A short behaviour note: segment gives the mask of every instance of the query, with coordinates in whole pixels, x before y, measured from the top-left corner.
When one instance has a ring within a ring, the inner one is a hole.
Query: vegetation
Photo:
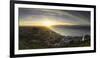
[[[85,39],[86,40],[82,41],[82,36],[73,37],[71,36],[62,36],[56,33],[45,27],[37,27],[33,26],[35,27],[31,27],[27,26],[29,27],[19,27],[19,49],[36,49],[49,48],[53,48],[68,47],[79,47],[90,46],[90,36],[89,35],[85,35]]]

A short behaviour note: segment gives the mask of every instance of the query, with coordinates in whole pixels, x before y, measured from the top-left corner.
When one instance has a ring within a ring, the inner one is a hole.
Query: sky
[[[35,24],[37,22],[41,22],[45,20],[48,20],[56,22],[60,22],[73,24],[78,25],[89,25],[90,23],[90,12],[88,11],[78,11],[64,10],[48,9],[43,9],[29,8],[19,8],[19,20],[20,22],[25,21],[33,22]]]
[[[54,27],[50,28],[51,30],[61,35],[66,36],[81,36],[85,34],[90,34],[90,12],[88,11],[80,11],[68,10],[64,10],[50,9],[43,9],[29,8],[19,8],[19,18],[18,16],[19,22],[19,26],[39,26],[46,25],[44,26],[57,25],[65,25],[68,27],[62,26],[58,27]]]

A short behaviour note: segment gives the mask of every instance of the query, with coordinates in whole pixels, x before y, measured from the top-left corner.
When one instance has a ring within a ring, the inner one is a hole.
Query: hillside
[[[45,27],[19,27],[19,47],[20,45],[19,49],[23,49],[24,47],[24,49],[31,48],[31,49],[36,48],[43,48],[54,47],[53,44],[55,44],[55,43],[60,41],[62,37],[63,38],[64,37],[56,33]]]
[[[82,36],[78,37],[66,36],[62,36],[54,32],[48,28],[46,27],[40,26],[42,27],[38,26],[30,27],[29,26],[25,27],[20,26],[19,29],[19,49],[35,49],[48,48],[52,48],[67,47],[79,47],[86,46],[90,46],[90,36],[85,37],[85,41],[81,41]]]

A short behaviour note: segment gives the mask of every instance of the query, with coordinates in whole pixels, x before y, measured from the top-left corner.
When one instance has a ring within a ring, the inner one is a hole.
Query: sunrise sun
[[[49,26],[48,27],[56,24],[52,21],[46,20],[48,21],[44,21],[41,23],[45,26]]]

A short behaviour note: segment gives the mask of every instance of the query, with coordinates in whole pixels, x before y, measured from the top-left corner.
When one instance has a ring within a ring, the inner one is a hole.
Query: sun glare
[[[52,21],[44,21],[41,23],[45,26],[49,26],[48,27],[53,25],[56,24]]]
[[[50,27],[54,25],[74,25],[71,23],[67,23],[58,21],[48,20],[44,20],[42,21],[35,22],[33,21],[20,21],[20,24],[18,25],[23,26],[43,26]]]

